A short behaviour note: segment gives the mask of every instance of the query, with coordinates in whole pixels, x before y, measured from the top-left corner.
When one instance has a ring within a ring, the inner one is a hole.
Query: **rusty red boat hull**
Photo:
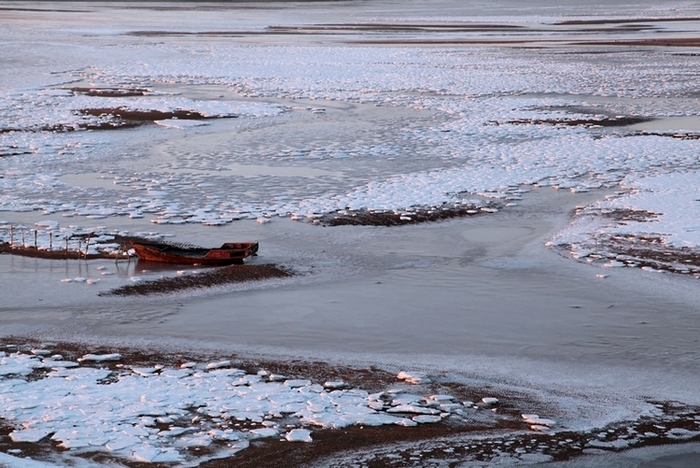
[[[165,243],[135,241],[131,241],[131,245],[139,259],[144,261],[175,264],[213,266],[222,266],[243,263],[244,258],[256,255],[259,247],[257,242],[225,243],[219,248],[210,249],[204,248],[187,248]]]

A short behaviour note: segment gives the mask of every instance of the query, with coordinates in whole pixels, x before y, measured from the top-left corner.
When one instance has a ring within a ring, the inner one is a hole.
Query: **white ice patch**
[[[97,362],[112,361],[116,361],[121,360],[122,356],[118,353],[111,353],[107,354],[87,354],[77,360],[80,362]]]
[[[182,462],[192,459],[188,448],[211,446],[216,441],[236,442],[229,449],[241,450],[250,439],[280,437],[279,419],[290,417],[295,422],[282,433],[286,441],[311,442],[310,431],[302,427],[341,428],[353,425],[373,426],[384,425],[412,425],[440,422],[446,414],[459,411],[461,407],[435,409],[431,404],[456,400],[450,395],[427,396],[388,391],[374,394],[336,382],[328,388],[305,379],[288,379],[265,372],[250,374],[231,367],[231,361],[224,360],[201,364],[190,361],[175,369],[159,365],[148,367],[117,365],[116,370],[84,366],[120,360],[121,354],[85,354],[76,363],[46,349],[37,349],[35,354],[0,353],[0,408],[6,421],[16,428],[8,434],[13,442],[37,442],[49,437],[62,448],[72,452],[102,450],[133,461],[149,462]],[[37,368],[50,370],[38,379],[26,379]],[[254,424],[249,431],[232,424],[237,421]],[[391,400],[393,406],[373,405],[383,399]]]
[[[627,175],[660,173],[696,166],[700,142],[661,134],[631,135],[629,131],[531,123],[546,120],[597,119],[620,113],[648,117],[697,115],[693,100],[651,100],[643,106],[619,99],[682,95],[695,86],[693,63],[666,53],[650,63],[648,53],[627,53],[612,60],[562,59],[559,55],[506,50],[392,47],[261,46],[212,42],[194,48],[181,44],[137,45],[148,67],[126,61],[115,66],[109,59],[75,75],[93,81],[127,83],[148,88],[177,85],[226,86],[244,99],[195,99],[164,92],[129,98],[84,96],[64,90],[6,90],[0,97],[0,127],[36,128],[59,124],[74,128],[87,118],[76,110],[119,107],[131,110],[192,110],[209,117],[236,116],[257,119],[255,125],[268,126],[275,119],[302,111],[325,117],[330,113],[313,106],[273,104],[264,100],[324,99],[433,113],[436,124],[387,128],[386,137],[320,138],[297,147],[293,140],[263,142],[254,150],[228,151],[219,147],[177,155],[176,161],[140,174],[116,164],[110,177],[121,190],[111,193],[66,185],[58,175],[91,161],[121,161],[128,142],[117,132],[0,132],[0,148],[33,155],[0,159],[0,210],[19,211],[38,210],[70,216],[122,216],[136,218],[152,214],[156,223],[197,223],[216,227],[242,218],[265,222],[280,215],[299,219],[344,209],[402,210],[412,206],[434,206],[459,201],[458,193],[483,193],[500,198],[510,186],[536,184],[582,192],[619,183]],[[257,175],[246,180],[227,168],[234,165],[275,169],[292,161],[300,171],[324,169],[311,185],[305,177],[284,181],[285,198],[279,196],[280,180],[275,174]],[[194,121],[166,120],[158,124],[188,126]],[[183,132],[207,131],[182,127]]]
[[[700,172],[693,171],[667,173],[662,175],[628,176],[623,180],[623,186],[627,191],[593,204],[580,211],[571,224],[556,235],[548,245],[566,245],[574,258],[591,260],[594,255],[602,255],[608,258],[601,266],[611,268],[637,265],[638,258],[613,252],[614,260],[607,251],[607,243],[611,240],[623,240],[622,250],[627,245],[645,249],[646,239],[658,239],[658,248],[687,249],[700,249],[700,224],[697,220],[697,214],[700,207]],[[688,270],[682,265],[670,265],[677,271]],[[644,266],[643,270],[656,271],[654,267]],[[602,245],[597,244],[597,240],[603,240]],[[606,275],[597,275],[602,279]]]
[[[540,416],[536,414],[522,414],[522,417],[525,422],[532,425],[544,426],[551,427],[557,423],[553,420],[544,418],[540,418]]]
[[[308,443],[312,442],[311,431],[304,429],[294,429],[285,434],[285,439],[290,442],[304,442]]]

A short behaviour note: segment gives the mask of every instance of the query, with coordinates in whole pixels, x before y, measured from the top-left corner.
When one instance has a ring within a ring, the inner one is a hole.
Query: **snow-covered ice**
[[[447,414],[425,406],[401,404],[407,397],[399,392],[389,410],[373,409],[370,404],[373,397],[365,391],[355,388],[340,389],[326,388],[305,379],[272,380],[231,367],[231,361],[219,361],[175,367],[159,365],[152,367],[86,367],[87,363],[105,364],[120,359],[120,354],[88,354],[74,362],[41,353],[0,352],[0,409],[6,422],[15,428],[8,436],[14,442],[38,442],[49,438],[71,453],[101,450],[132,461],[190,463],[193,459],[186,448],[212,445],[216,440],[228,443],[227,453],[245,448],[245,442],[252,439],[278,437],[282,422],[289,429],[283,436],[289,442],[312,442],[310,426],[325,428],[341,428],[353,425],[412,425],[400,415],[409,415],[416,423],[437,423]],[[27,377],[39,370],[45,371],[44,377],[32,379]],[[239,427],[236,421],[252,423],[253,427]],[[415,394],[410,400],[429,399]],[[455,398],[442,394],[442,400]]]

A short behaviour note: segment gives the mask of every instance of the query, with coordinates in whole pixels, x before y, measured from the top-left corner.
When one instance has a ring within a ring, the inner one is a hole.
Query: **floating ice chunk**
[[[293,429],[285,435],[285,439],[290,442],[304,442],[308,443],[312,442],[311,431],[304,429]]]
[[[222,430],[214,429],[208,432],[208,433],[212,438],[216,440],[237,441],[240,439],[240,433],[236,432],[231,429]]]
[[[135,374],[140,375],[146,377],[153,375],[158,369],[154,367],[147,368],[141,367],[133,367],[132,370]]]
[[[392,425],[396,423],[397,418],[387,414],[379,413],[367,413],[356,419],[355,424],[362,425],[371,426]]]
[[[444,394],[438,394],[434,395],[431,395],[426,398],[426,400],[442,402],[447,402],[456,400],[453,396]]]
[[[414,421],[414,420],[406,418],[400,418],[402,419],[397,419],[395,423],[397,425],[408,427],[414,427],[418,425],[418,422]]]
[[[437,415],[419,415],[414,417],[411,419],[417,423],[436,423],[441,421],[442,420],[441,416]]]
[[[87,279],[86,283],[89,285],[95,284],[101,280],[99,279],[95,278],[97,279]]]
[[[383,409],[384,407],[385,406],[383,401],[379,400],[377,401],[370,401],[368,404],[369,407],[373,409],[378,411]]]
[[[51,355],[52,352],[50,350],[42,349],[33,349],[32,348],[31,353],[37,356],[47,356]]]
[[[133,449],[132,458],[136,461],[150,463],[161,453],[161,449],[145,444]]]
[[[45,359],[42,363],[44,368],[55,369],[63,369],[70,368],[79,367],[79,364],[74,362],[69,361],[49,359]]]
[[[100,354],[102,355],[94,354],[87,354],[80,358],[77,358],[79,362],[89,361],[93,362],[116,361],[121,360],[122,355],[118,353],[113,353],[109,354]]]
[[[291,380],[285,380],[284,385],[291,388],[295,388],[304,387],[310,385],[310,381],[309,380],[301,379],[289,379]]]
[[[59,281],[63,283],[68,283],[73,282],[73,279],[71,278],[64,278]]]
[[[546,426],[552,426],[557,423],[553,420],[549,419],[541,418],[536,414],[521,414],[522,417],[526,423],[535,425]]]
[[[499,400],[496,398],[490,397],[486,397],[481,399],[482,403],[483,403],[490,406],[495,405],[499,403]]]
[[[174,448],[169,447],[167,448],[162,448],[160,453],[155,457],[152,460],[153,463],[174,463],[179,462],[183,460],[183,456]]]
[[[14,431],[9,434],[10,439],[15,443],[22,442],[26,442],[35,443],[47,437],[51,432],[48,428],[37,428],[35,429],[26,429],[18,431]]]
[[[323,384],[323,385],[326,389],[335,390],[335,389],[339,389],[347,387],[346,383],[342,381],[328,381]]]
[[[686,429],[680,428],[674,428],[666,432],[666,436],[671,439],[682,440],[690,439],[700,434],[700,432],[696,431],[691,431]]]
[[[547,426],[541,425],[536,425],[536,424],[530,426],[530,429],[537,432],[550,432],[551,428]]]
[[[87,281],[87,279],[83,277],[75,277],[77,278],[73,278],[72,281],[73,282],[83,283]]]
[[[610,260],[602,265],[603,267],[608,268],[617,268],[624,267],[625,263],[614,260]]]
[[[443,411],[449,412],[453,412],[455,411],[463,408],[463,405],[462,405],[458,403],[440,403],[438,407]]]
[[[230,360],[225,360],[221,361],[208,363],[204,368],[208,370],[217,369],[228,367],[232,364]]]
[[[274,428],[261,428],[257,429],[253,429],[249,431],[250,433],[253,437],[251,438],[264,438],[273,437],[277,435],[278,434],[278,430]]]
[[[416,384],[421,384],[430,383],[431,381],[426,374],[422,373],[409,373],[405,371],[401,371],[397,376],[398,379],[406,381],[407,383]]]
[[[414,405],[398,405],[387,410],[387,413],[409,413],[431,415],[435,415],[440,413],[440,411],[432,408],[428,408]]]
[[[603,441],[599,440],[593,440],[586,443],[586,447],[599,448],[604,448],[602,449],[610,448],[614,448],[614,445],[610,442]],[[533,431],[535,427],[539,427],[545,430],[546,431],[550,429],[542,426],[533,426]]]
[[[408,405],[412,404],[417,403],[424,400],[424,397],[414,394],[407,393],[403,392],[393,397],[392,402],[392,406],[401,405]]]

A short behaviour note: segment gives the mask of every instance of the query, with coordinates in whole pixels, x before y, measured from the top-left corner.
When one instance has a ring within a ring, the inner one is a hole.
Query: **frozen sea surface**
[[[637,416],[651,398],[697,404],[698,283],[694,276],[584,265],[558,255],[554,249],[568,249],[580,260],[598,255],[597,239],[655,237],[667,249],[698,249],[697,209],[700,143],[697,46],[663,47],[647,40],[689,41],[697,30],[698,6],[687,2],[596,2],[594,6],[553,7],[550,2],[480,5],[446,0],[429,8],[420,2],[377,1],[366,4],[269,4],[264,11],[247,4],[192,5],[179,3],[156,9],[144,4],[43,3],[35,10],[1,3],[2,68],[0,78],[0,238],[37,231],[41,240],[93,227],[210,245],[241,238],[261,240],[261,256],[251,261],[283,264],[303,273],[290,280],[139,300],[100,297],[96,294],[120,285],[180,272],[121,262],[56,262],[0,255],[0,334],[33,335],[127,345],[165,346],[320,359],[447,372],[483,382],[498,382],[565,396],[555,402],[574,426],[590,427]],[[499,212],[437,224],[393,228],[316,226],[313,221],[324,213],[437,207],[462,201],[499,203]],[[649,213],[653,220],[610,221],[603,213]],[[120,115],[151,116],[143,125],[104,130],[125,123]],[[624,265],[613,258],[608,267]]]

